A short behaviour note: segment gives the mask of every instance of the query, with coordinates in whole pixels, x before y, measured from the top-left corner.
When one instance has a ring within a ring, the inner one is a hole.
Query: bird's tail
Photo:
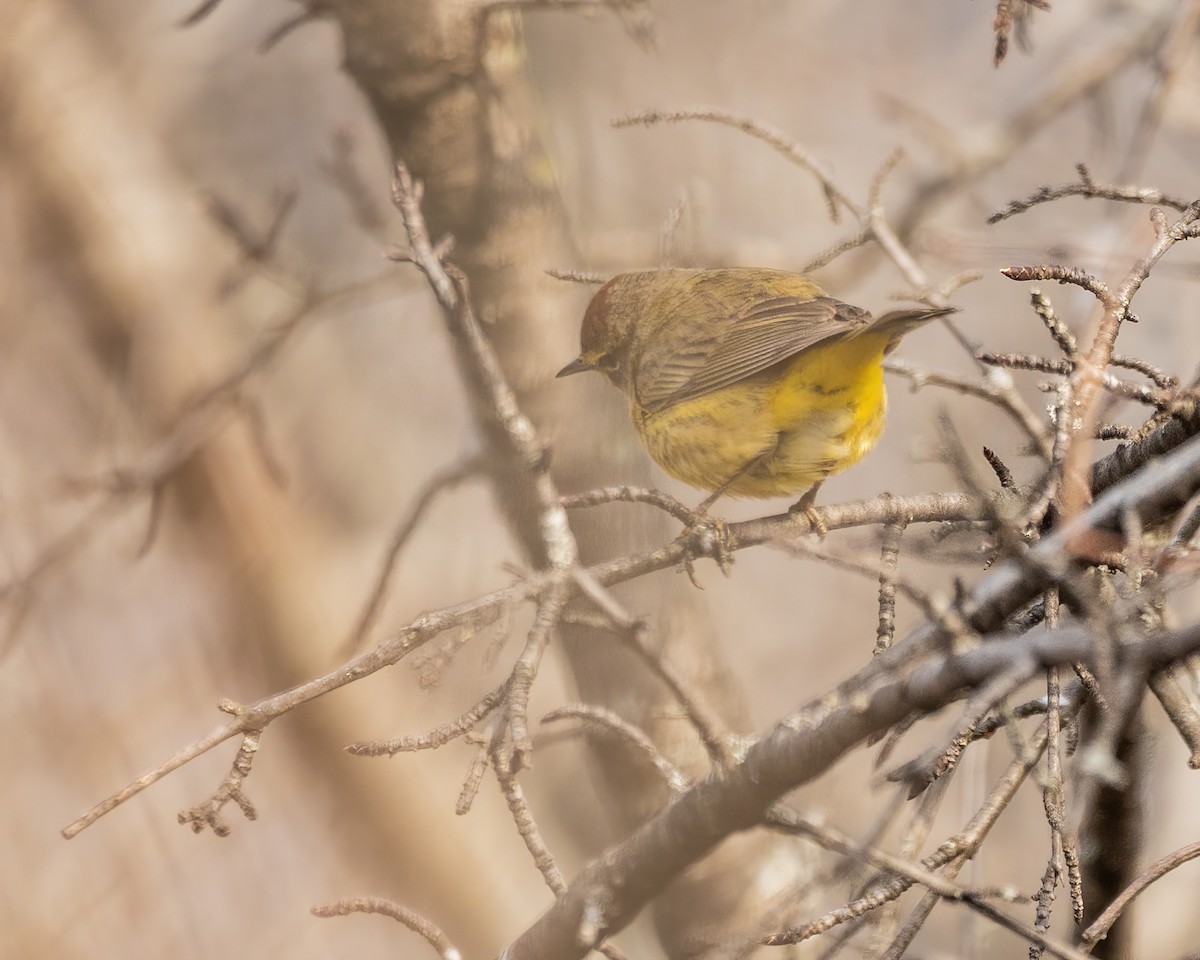
[[[906,334],[931,320],[957,312],[957,307],[943,307],[893,311],[878,318],[866,330],[872,333],[888,335],[889,342],[885,352],[890,352]]]

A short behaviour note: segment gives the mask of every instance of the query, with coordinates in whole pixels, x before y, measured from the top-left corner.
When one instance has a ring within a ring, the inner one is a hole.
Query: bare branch
[[[922,867],[932,872],[971,856],[983,841],[996,821],[1012,799],[1041,754],[1031,750],[1031,755],[1015,759],[990,793],[985,803],[962,832],[939,846],[937,850],[920,861]],[[854,901],[781,936],[764,937],[763,943],[770,945],[780,945],[785,942],[800,942],[828,931],[835,926],[854,920],[898,898],[914,884],[910,878],[903,876],[890,878],[874,885]]]
[[[812,173],[822,188],[831,219],[836,223],[840,220],[839,207],[848,211],[860,220],[864,219],[861,210],[832,180],[824,165],[807,150],[781,132],[758,121],[721,110],[708,108],[695,108],[673,111],[649,110],[613,119],[612,126],[619,128],[637,125],[651,126],[655,124],[696,120],[718,123],[741,131],[768,144],[790,161]]]
[[[1047,422],[1033,414],[1026,404],[1012,402],[1015,393],[1011,382],[999,383],[989,375],[977,382],[953,375],[925,371],[901,359],[889,358],[884,365],[886,371],[903,377],[909,381],[915,391],[927,386],[938,387],[981,399],[996,406],[1009,416],[1028,438],[1034,449],[1048,457],[1050,453],[1050,437]]]
[[[428,920],[415,912],[393,902],[373,897],[341,900],[313,907],[311,911],[314,916],[325,918],[349,915],[353,913],[371,913],[387,916],[399,922],[422,937],[435,949],[442,960],[461,960],[462,955],[452,944],[441,930]]]
[[[517,829],[545,882],[557,898],[567,893],[567,884],[540,832],[523,791],[507,760],[497,756],[494,749],[492,766]]]
[[[1021,282],[1052,280],[1064,284],[1073,284],[1087,291],[1103,304],[1108,302],[1111,295],[1107,286],[1096,278],[1077,268],[1070,268],[1053,265],[1006,267],[999,272],[1010,279]]]
[[[1149,679],[1150,688],[1189,749],[1188,765],[1193,769],[1200,769],[1200,712],[1180,682],[1173,668],[1167,668],[1151,675]]]
[[[520,583],[461,604],[423,615],[367,652],[328,673],[252,704],[234,721],[211,732],[93,808],[63,830],[64,837],[73,837],[99,818],[155,782],[228,739],[251,730],[261,730],[278,717],[307,702],[393,664],[447,629],[491,623],[515,602],[535,598],[554,585],[573,582],[565,571],[549,571],[534,575]],[[999,566],[973,593],[964,610],[973,629],[990,632],[1047,585],[1045,571],[1060,563],[1074,537],[1084,530],[1112,528],[1126,509],[1138,509],[1148,523],[1186,505],[1200,483],[1200,440],[1191,440],[1114,487],[1110,487],[1087,512],[1037,544],[1022,561]],[[983,518],[987,515],[985,502],[965,494],[928,494],[909,497],[885,497],[816,509],[830,529],[887,522]],[[588,574],[604,587],[679,564],[686,556],[686,546],[677,542],[646,553],[600,563],[588,569]],[[805,535],[809,521],[800,514],[788,514],[729,524],[729,548],[734,550]],[[944,636],[942,626],[926,625],[873,662],[878,666],[936,646]],[[1106,476],[1117,476],[1126,463],[1139,463],[1140,455],[1132,452],[1123,462],[1106,467]],[[1166,445],[1176,438],[1174,432],[1153,442]]]
[[[1001,675],[1089,659],[1094,654],[1091,630],[1075,627],[1031,632],[1014,639],[990,641],[958,655],[933,655],[916,671],[900,677],[898,667],[924,650],[938,649],[939,629],[926,626],[872,660],[834,693],[802,709],[748,748],[740,762],[717,777],[703,781],[581,873],[566,895],[508,949],[509,960],[540,956],[582,956],[576,934],[586,909],[592,917],[599,903],[606,904],[596,931],[601,935],[621,929],[671,878],[729,833],[756,823],[778,796],[815,776],[853,745],[876,731],[904,719],[915,707],[940,705],[963,689],[974,689]],[[1047,558],[1080,530],[1118,522],[1127,502],[1115,493],[1131,494],[1134,488],[1145,484],[1134,502],[1145,511],[1156,498],[1144,496],[1152,485],[1176,509],[1187,502],[1200,482],[1200,440],[1194,440],[1175,454],[1104,496],[1060,532],[1042,539],[1029,553],[1036,559]],[[1011,561],[997,568],[963,605],[972,625],[989,629],[1029,599],[1031,586],[1042,590],[1037,565]],[[1200,624],[1185,630],[1146,638],[1136,651],[1145,668],[1172,661],[1200,645]]]
[[[1087,167],[1082,163],[1075,165],[1080,177],[1079,181],[1055,187],[1043,186],[1025,199],[1011,201],[1005,209],[992,214],[988,219],[988,224],[994,224],[1025,212],[1035,206],[1073,196],[1158,206],[1166,206],[1183,213],[1187,209],[1188,202],[1176,197],[1167,195],[1156,189],[1134,186],[1122,186],[1099,184],[1093,180]]]
[[[730,735],[714,709],[706,702],[701,693],[690,685],[681,673],[668,663],[651,640],[649,625],[643,620],[632,618],[616,599],[588,570],[575,570],[574,578],[582,593],[593,602],[615,630],[630,647],[666,685],[701,738],[713,759],[726,765],[735,761]]]
[[[880,555],[880,564],[878,604],[879,612],[874,653],[878,654],[890,647],[893,641],[895,629],[896,574],[901,540],[905,526],[902,522],[885,525]]]
[[[491,738],[479,737],[476,743],[476,750],[459,796],[456,802],[455,811],[458,816],[464,816],[470,811],[483,779],[489,767],[489,755]],[[471,742],[473,735],[468,733],[467,740]]]
[[[511,590],[502,590],[471,602],[420,617],[400,632],[382,641],[372,649],[327,673],[242,708],[234,720],[215,729],[97,805],[62,831],[64,837],[70,839],[112,810],[175,770],[233,737],[263,730],[274,720],[301,705],[395,663],[429,640],[448,629],[466,623],[486,623],[498,617],[505,602],[516,594]]]
[[[538,528],[550,568],[562,570],[574,565],[577,559],[576,546],[548,468],[546,449],[529,419],[521,412],[492,348],[482,332],[467,295],[465,277],[458,269],[447,267],[431,241],[420,208],[421,188],[402,163],[397,163],[393,188],[393,201],[402,214],[415,263],[426,276],[446,316],[462,362],[471,375],[468,382],[480,419],[494,429],[489,435],[495,452],[519,463],[524,487],[536,506]]]
[[[244,781],[249,775],[259,747],[261,731],[252,730],[243,734],[242,740],[229,773],[211,797],[202,804],[178,815],[178,823],[190,825],[194,833],[201,833],[207,826],[218,837],[227,837],[232,830],[220,814],[226,803],[233,802],[248,820],[256,820],[257,813],[253,804],[243,790]],[[243,709],[231,703],[223,703],[220,709],[237,716]]]
[[[230,372],[197,394],[170,426],[136,462],[99,477],[73,482],[73,488],[99,491],[102,497],[79,521],[44,547],[30,566],[0,588],[0,604],[14,596],[27,604],[41,580],[96,537],[103,529],[143,497],[151,497],[151,519],[144,542],[146,549],[153,543],[163,491],[181,467],[246,409],[243,399],[249,380],[270,368],[308,323],[324,316],[327,309],[356,300],[377,287],[386,276],[378,276],[310,295],[274,325]]]
[[[543,272],[555,279],[588,285],[601,285],[610,278],[599,274],[573,270],[547,269]]]
[[[821,827],[819,843],[848,857],[865,859],[874,865],[888,870],[911,883],[919,883],[937,897],[963,903],[1002,926],[1013,931],[1048,950],[1054,955],[1069,960],[1086,960],[1087,954],[1068,945],[1051,939],[1032,927],[1003,913],[985,900],[990,897],[1012,902],[1022,899],[1012,890],[982,891],[968,890],[920,865],[911,863],[876,848],[859,846],[850,839],[829,828]],[[797,942],[785,934],[764,938],[764,942],[776,945]]]
[[[658,490],[638,488],[626,486],[614,486],[562,497],[560,501],[565,509],[585,508],[615,502],[642,503],[653,505],[663,510],[687,526],[695,525],[702,519],[699,514],[673,497]]]
[[[611,733],[630,744],[647,757],[673,791],[680,791],[690,786],[690,779],[657,748],[650,736],[611,710],[598,706],[582,704],[568,704],[551,711],[543,717],[543,724],[570,719],[579,719],[585,721],[585,728],[589,726]]]
[[[401,752],[413,752],[430,749],[436,749],[456,739],[467,735],[499,706],[506,693],[507,684],[491,691],[452,721],[441,725],[426,734],[404,737],[388,741],[361,741],[346,746],[346,752],[356,756],[392,756]]]
[[[480,458],[474,457],[435,474],[418,492],[411,508],[395,529],[367,600],[361,611],[355,627],[339,649],[339,654],[344,657],[351,656],[361,648],[377,620],[387,596],[389,585],[400,554],[422,519],[433,503],[442,493],[450,491],[465,481],[479,475],[483,468]]]
[[[914,705],[931,707],[944,703],[964,688],[975,688],[1014,669],[1023,662],[1039,668],[1088,659],[1093,653],[1091,630],[1067,627],[1053,631],[1034,631],[1018,639],[994,640],[959,655],[934,656],[909,676],[899,677],[895,668],[906,642],[880,655],[834,693],[804,707],[751,746],[737,765],[703,781],[583,870],[565,896],[507,949],[509,960],[546,956],[582,957],[590,943],[580,943],[577,933],[587,913],[589,928],[604,936],[622,929],[667,882],[730,833],[747,828],[764,816],[776,798],[815,776],[871,732],[903,719]],[[1148,638],[1136,655],[1146,665],[1169,662],[1200,648],[1200,623],[1183,630]],[[597,904],[605,905],[597,917]]]
[[[569,595],[569,582],[563,580],[554,582],[539,601],[533,624],[527,636],[526,644],[515,664],[506,687],[506,695],[503,710],[504,723],[498,728],[493,748],[493,761],[499,774],[508,777],[531,766],[533,747],[528,728],[528,701],[533,682],[550,639],[551,630],[557,626]]]
[[[1200,842],[1196,842],[1180,849],[1159,860],[1136,878],[1079,937],[1089,953],[1105,936],[1130,902],[1148,887],[1174,869],[1200,856]]]

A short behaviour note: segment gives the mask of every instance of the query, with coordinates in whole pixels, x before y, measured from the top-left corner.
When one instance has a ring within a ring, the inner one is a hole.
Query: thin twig
[[[813,174],[820,184],[833,222],[839,222],[839,207],[845,209],[861,220],[861,210],[832,180],[824,165],[807,150],[781,132],[753,119],[739,116],[722,110],[706,108],[696,108],[673,111],[650,110],[615,118],[611,124],[618,128],[639,125],[651,126],[655,124],[693,120],[712,122],[732,127],[765,142],[792,162]]]
[[[310,910],[314,916],[325,918],[344,916],[354,913],[371,913],[387,916],[399,922],[425,939],[438,953],[442,960],[461,960],[462,955],[439,928],[416,912],[391,901],[372,897],[339,900],[328,904],[315,906]]]
[[[1051,851],[1036,900],[1035,928],[1044,933],[1049,930],[1055,888],[1062,883],[1067,871],[1064,847],[1069,843],[1065,835],[1065,824],[1063,790],[1064,785],[1060,739],[1062,727],[1060,669],[1056,666],[1046,670],[1047,695],[1047,719],[1046,778],[1043,788],[1043,810],[1051,832]],[[1059,591],[1054,587],[1046,592],[1044,600],[1045,619],[1050,630],[1059,627]],[[1030,960],[1038,960],[1043,951],[1040,944],[1031,944],[1029,954]]]
[[[920,861],[922,868],[931,871],[938,870],[961,857],[972,855],[1016,793],[1037,760],[1036,756],[1016,758],[998,782],[984,804],[961,833],[940,845],[938,849]],[[914,884],[907,876],[891,878],[874,886],[854,901],[783,935],[773,935],[763,938],[763,943],[769,945],[800,942],[826,932],[836,926],[854,919],[897,899]]]
[[[878,654],[889,648],[894,640],[896,595],[896,572],[899,556],[900,542],[905,525],[901,523],[885,525],[880,554],[880,564],[878,604],[879,613],[874,653]]]
[[[414,752],[438,748],[469,733],[498,707],[507,692],[507,683],[491,691],[455,719],[439,726],[424,734],[383,741],[359,741],[345,747],[346,752],[356,756],[392,756],[401,752]]]
[[[401,552],[434,502],[442,493],[449,492],[465,481],[479,475],[483,469],[481,458],[473,457],[435,474],[418,492],[411,507],[395,528],[367,599],[361,610],[354,628],[339,649],[339,656],[350,657],[363,646],[369,633],[375,624],[386,600],[391,579]]]
[[[1050,450],[1050,435],[1045,421],[1032,413],[1027,404],[1013,404],[1013,387],[1011,380],[1002,383],[990,374],[978,382],[954,375],[926,371],[898,358],[889,358],[883,366],[886,371],[903,377],[911,383],[914,391],[926,386],[934,386],[981,399],[998,407],[1009,416],[1028,438],[1034,449],[1048,457]]]
[[[1104,939],[1113,925],[1132,900],[1152,884],[1172,870],[1200,856],[1200,841],[1182,848],[1162,858],[1134,879],[1090,926],[1079,937],[1089,954],[1097,943]]]
[[[228,774],[214,793],[205,802],[178,815],[178,823],[190,826],[194,833],[201,833],[207,826],[218,837],[227,837],[232,830],[221,815],[223,807],[231,801],[239,808],[245,818],[252,821],[257,818],[257,811],[244,790],[244,782],[249,775],[260,744],[262,729],[245,731]],[[242,711],[242,707],[231,702],[223,702],[220,709],[237,717]]]
[[[1082,163],[1076,165],[1080,176],[1079,181],[1055,187],[1043,186],[1025,199],[1011,201],[1005,209],[992,214],[987,221],[991,225],[1025,212],[1035,206],[1072,196],[1166,207],[1182,212],[1187,208],[1188,202],[1179,198],[1167,195],[1156,189],[1134,186],[1122,186],[1099,184],[1093,180],[1086,166]]]
[[[633,746],[647,758],[668,784],[673,791],[678,792],[690,786],[690,779],[660,751],[648,734],[613,711],[600,706],[584,704],[568,704],[551,711],[544,716],[542,722],[548,723],[577,718],[596,728],[610,733]]]
[[[1188,766],[1192,769],[1200,769],[1200,711],[1180,682],[1172,667],[1153,673],[1149,679],[1150,688],[1189,749]]]
[[[469,813],[484,777],[489,767],[489,756],[491,737],[482,737],[476,734],[468,734],[466,739],[470,742],[474,742],[476,749],[455,806],[455,811],[458,816],[463,816]]]
[[[577,569],[573,576],[582,593],[589,598],[628,645],[668,687],[688,720],[697,732],[711,756],[716,762],[727,765],[734,762],[735,755],[731,737],[724,723],[698,690],[662,657],[655,644],[651,642],[649,625],[645,620],[633,618],[607,589],[587,570]]]
[[[393,664],[448,629],[492,623],[515,604],[537,597],[552,584],[571,580],[568,571],[536,572],[516,585],[423,615],[370,650],[327,673],[247,706],[245,713],[188,746],[98,804],[62,831],[68,839],[163,777],[233,737],[265,726],[299,706]],[[1158,454],[1152,468],[1140,470],[1145,454],[1135,448],[1118,460],[1101,462],[1098,480],[1110,482],[1127,470],[1136,474],[1108,488],[1085,515],[1040,542],[1023,562],[997,567],[973,594],[968,603],[972,624],[978,629],[992,629],[1010,613],[1023,607],[1045,583],[1042,567],[1059,555],[1076,529],[1101,529],[1114,522],[1126,503],[1137,503],[1148,523],[1188,502],[1200,477],[1200,440],[1181,443],[1170,455]],[[829,529],[893,522],[981,518],[988,515],[986,501],[964,494],[922,494],[905,497],[889,496],[816,509]],[[587,571],[600,585],[607,586],[678,565],[686,555],[686,545],[676,542],[646,552],[596,564]],[[728,540],[730,551],[804,535],[809,526],[805,517],[792,513],[729,524]],[[875,669],[896,662],[902,663],[940,640],[944,626],[926,626],[875,660]],[[1174,430],[1144,441],[1157,451],[1178,441]]]
[[[135,462],[95,477],[73,481],[70,486],[81,491],[98,491],[102,496],[77,522],[42,548],[32,563],[0,588],[0,604],[12,595],[27,603],[42,579],[81,550],[118,517],[145,496],[154,501],[143,547],[151,545],[163,491],[184,464],[248,408],[243,399],[249,380],[271,368],[306,325],[326,315],[329,309],[356,300],[380,285],[387,275],[378,275],[368,279],[309,294],[282,319],[271,326],[247,354],[229,372],[194,395],[174,421]]]
[[[675,498],[658,490],[625,486],[614,486],[592,490],[584,493],[563,496],[560,501],[564,509],[579,509],[617,502],[642,503],[656,506],[687,526],[693,526],[702,519],[699,514]]]
[[[498,756],[493,749],[492,765],[515,825],[539,872],[552,892],[559,898],[567,892],[567,884],[544,840],[522,789],[507,760]]]
[[[610,278],[600,274],[575,270],[565,270],[552,268],[543,271],[549,276],[555,279],[587,285],[599,285],[604,283]]]
[[[504,722],[498,729],[493,754],[494,762],[503,767],[505,775],[514,775],[532,764],[533,746],[528,727],[528,703],[531,690],[553,629],[557,626],[569,595],[568,582],[564,580],[554,584],[539,601],[532,626],[527,636],[526,643],[515,663],[507,683],[503,709]]]
[[[466,276],[442,261],[447,244],[433,244],[421,210],[422,188],[402,162],[396,164],[392,192],[393,203],[401,213],[409,240],[412,261],[423,271],[444,313],[473,390],[478,415],[488,424],[491,452],[515,465],[524,493],[535,506],[537,529],[548,570],[564,574],[578,563],[578,551],[549,468],[547,449],[528,417],[521,410],[492,347],[481,329],[468,296]],[[504,723],[498,728],[493,760],[504,768],[505,775],[514,775],[531,762],[532,749],[527,716],[529,693],[553,628],[557,625],[568,596],[567,579],[558,576],[538,598],[536,615],[524,648],[513,667],[503,708]]]

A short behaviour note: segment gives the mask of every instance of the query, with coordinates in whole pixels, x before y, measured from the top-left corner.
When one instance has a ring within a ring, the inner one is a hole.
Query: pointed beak
[[[583,357],[579,357],[569,363],[565,366],[556,374],[556,378],[560,378],[595,369],[591,363],[585,361]]]

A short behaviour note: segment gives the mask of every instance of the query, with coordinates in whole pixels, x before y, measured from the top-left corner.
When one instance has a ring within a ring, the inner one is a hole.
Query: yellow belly
[[[669,474],[697,488],[713,491],[745,469],[727,490],[728,495],[761,498],[798,494],[858,461],[875,445],[883,429],[887,407],[881,362],[889,337],[865,333],[852,339],[817,346],[739,383],[643,417],[635,407],[633,419],[650,454]]]

